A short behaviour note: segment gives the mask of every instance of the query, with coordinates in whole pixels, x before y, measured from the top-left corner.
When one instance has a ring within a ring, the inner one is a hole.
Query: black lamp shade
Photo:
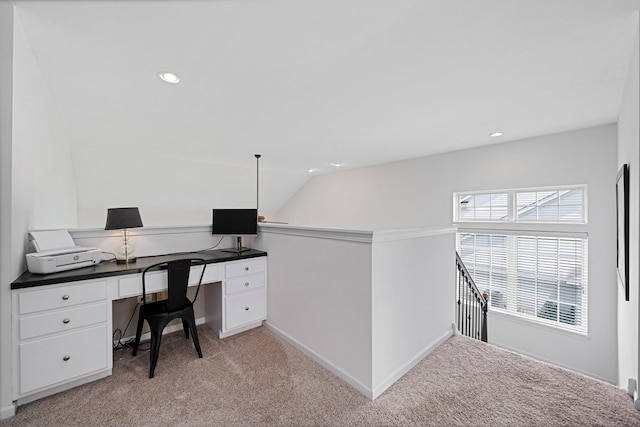
[[[143,226],[138,207],[126,207],[124,208],[108,208],[105,230],[125,229],[132,228],[143,227]]]

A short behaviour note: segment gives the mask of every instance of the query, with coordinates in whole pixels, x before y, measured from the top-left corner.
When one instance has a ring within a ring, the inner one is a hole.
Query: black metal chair
[[[197,333],[193,305],[197,298],[204,274],[206,264],[203,259],[191,258],[186,258],[172,261],[157,263],[146,268],[142,274],[143,304],[140,308],[135,340],[133,344],[133,357],[137,352],[145,319],[149,325],[151,338],[149,378],[153,378],[159,354],[162,333],[166,325],[171,321],[178,318],[182,319],[183,329],[188,340],[190,330],[195,348],[200,359],[202,355]],[[146,303],[146,273],[162,269],[167,271],[168,299],[150,303]],[[191,266],[203,265],[193,301],[188,299],[187,290]]]

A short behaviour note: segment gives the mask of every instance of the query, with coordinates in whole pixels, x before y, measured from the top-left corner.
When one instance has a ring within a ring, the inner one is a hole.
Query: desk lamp
[[[124,208],[108,208],[105,230],[111,230],[122,229],[122,237],[124,244],[117,249],[116,262],[120,264],[127,263],[132,263],[136,262],[136,258],[132,256],[134,249],[133,245],[129,245],[128,229],[131,228],[143,227],[139,211],[137,207],[126,207]]]

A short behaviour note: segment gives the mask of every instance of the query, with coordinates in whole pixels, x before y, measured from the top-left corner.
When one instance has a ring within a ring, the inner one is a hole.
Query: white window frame
[[[453,219],[454,223],[494,223],[498,224],[511,223],[534,224],[579,224],[586,225],[588,222],[588,185],[563,185],[561,186],[533,187],[508,189],[490,190],[458,191],[453,193]],[[557,220],[553,221],[520,219],[517,218],[517,194],[527,192],[543,192],[572,190],[575,189],[581,189],[583,202],[582,207],[581,221],[567,221]],[[502,220],[473,218],[467,219],[460,217],[460,205],[459,201],[461,196],[474,195],[492,195],[506,193],[508,198],[508,217]]]
[[[458,226],[458,236],[456,240],[457,250],[461,250],[458,246],[460,234],[508,235],[526,237],[532,236],[536,237],[573,238],[584,240],[582,267],[584,274],[584,279],[582,286],[583,297],[580,305],[583,318],[580,326],[568,325],[557,320],[553,321],[542,318],[536,315],[521,314],[509,309],[499,309],[489,304],[489,310],[509,316],[525,320],[538,325],[544,325],[556,329],[565,330],[584,335],[588,335],[588,240],[587,226],[588,222],[587,214],[588,210],[588,185],[562,185],[564,186],[520,188],[478,191],[467,191],[453,192],[453,211],[454,221]],[[517,219],[517,194],[524,192],[542,192],[582,189],[582,218],[578,220],[548,220]],[[469,195],[488,195],[498,193],[508,193],[508,218],[504,219],[476,218],[460,218],[460,198]],[[510,271],[506,297],[511,304],[516,304],[516,294],[511,294],[517,285],[514,271]],[[509,260],[509,269],[513,267],[514,260]],[[557,311],[561,305],[558,300]]]

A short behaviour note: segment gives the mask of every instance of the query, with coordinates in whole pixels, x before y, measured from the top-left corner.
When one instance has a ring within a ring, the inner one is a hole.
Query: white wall
[[[37,228],[74,228],[77,224],[77,210],[76,187],[70,145],[63,127],[18,18],[14,26],[13,123],[13,208],[16,214],[13,224],[17,231],[16,248],[27,237],[21,230]]]
[[[436,347],[453,334],[455,287],[447,285],[455,280],[455,231],[453,227],[442,229],[421,229],[376,231],[263,225],[256,244],[268,253],[268,326],[369,398],[375,399]]]
[[[11,238],[11,215],[12,127],[13,28],[13,7],[7,0],[1,0],[0,5],[0,379],[12,379],[11,320],[11,298],[10,283],[17,269],[12,263]],[[12,416],[15,410],[12,404],[12,390],[11,381],[3,380],[0,384],[0,419]]]
[[[11,354],[4,352],[11,348],[11,324],[5,320],[5,313],[11,314],[10,282],[25,270],[25,253],[28,247],[27,231],[36,228],[54,228],[73,227],[76,223],[76,209],[75,184],[69,145],[18,18],[14,14],[13,6],[3,0],[2,4],[2,46],[0,62],[2,66],[2,255],[2,322],[0,331],[2,347],[2,378],[11,378]],[[0,407],[4,416],[11,411],[11,381],[2,381]]]
[[[621,387],[627,388],[629,378],[636,380],[640,379],[640,365],[639,342],[640,326],[639,322],[640,300],[639,260],[640,252],[638,243],[640,214],[639,204],[640,196],[639,184],[640,180],[640,91],[639,42],[640,34],[637,34],[627,79],[618,125],[618,147],[617,164],[619,169],[626,162],[630,167],[630,216],[631,220],[630,229],[630,299],[626,302],[622,286],[618,286],[618,353],[619,367],[618,380]],[[635,405],[640,406],[637,399]]]
[[[588,184],[589,225],[576,230],[589,232],[589,337],[581,337],[565,333],[559,334],[548,327],[493,317],[489,325],[490,342],[614,383],[617,378],[615,243],[615,227],[616,125],[608,125],[449,153],[315,177],[278,212],[278,219],[294,224],[336,227],[371,228],[429,227],[450,225],[452,221],[452,192],[460,191],[582,184]]]
[[[451,335],[455,316],[455,287],[447,284],[455,282],[455,268],[447,268],[455,265],[455,228],[435,231],[427,236],[373,243],[372,256],[373,349],[373,376],[372,381],[373,395],[377,396]]]
[[[308,353],[317,357],[318,361],[363,393],[370,392],[372,376],[371,354],[372,344],[371,326],[372,314],[371,287],[371,244],[360,241],[344,240],[341,235],[334,239],[319,237],[299,236],[265,232],[262,226],[258,246],[268,252],[268,283],[267,290],[268,312],[268,324]]]

